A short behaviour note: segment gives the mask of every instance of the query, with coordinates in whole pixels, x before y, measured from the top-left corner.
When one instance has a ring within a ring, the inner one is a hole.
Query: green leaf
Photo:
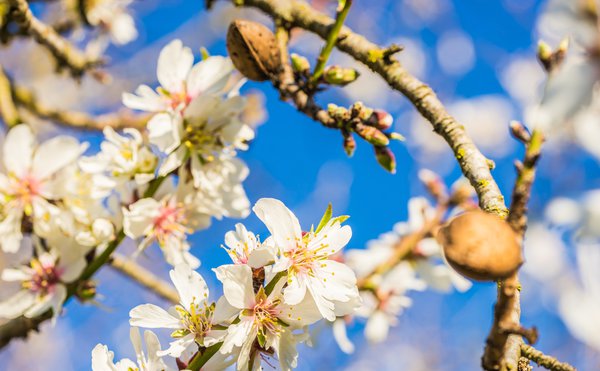
[[[205,47],[201,47],[200,52],[202,60],[205,60],[209,58],[210,57],[210,53],[208,51]]]
[[[321,220],[318,225],[316,230],[315,233],[317,233],[331,220],[332,216],[332,206],[330,202]]]
[[[341,224],[347,220],[350,216],[348,215],[340,215],[342,216],[335,217],[333,220],[334,224],[336,222],[339,222]]]

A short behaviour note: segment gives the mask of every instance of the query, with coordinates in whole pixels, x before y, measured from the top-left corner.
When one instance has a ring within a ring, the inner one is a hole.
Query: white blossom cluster
[[[211,301],[205,280],[185,263],[177,265],[169,274],[179,294],[180,302],[168,311],[153,304],[141,304],[130,311],[132,341],[136,350],[138,366],[128,359],[113,364],[113,353],[99,343],[92,353],[92,367],[94,371],[138,369],[143,370],[168,370],[160,357],[174,357],[181,368],[212,370],[223,369],[235,363],[238,370],[260,370],[263,362],[268,362],[270,357],[277,357],[282,371],[296,368],[298,360],[297,345],[310,339],[306,327],[322,319],[333,321],[338,317],[353,313],[361,301],[356,284],[356,276],[349,267],[335,260],[334,256],[349,242],[352,233],[350,227],[340,225],[345,217],[332,218],[330,208],[317,227],[303,232],[297,217],[279,200],[262,198],[252,209],[271,233],[263,242],[241,224],[225,235],[226,250],[233,262],[213,269],[223,288],[223,295],[215,302]],[[141,351],[141,341],[137,327],[170,329],[173,340],[167,349],[161,350],[155,335],[147,330],[145,334],[148,356]]]
[[[88,53],[99,55],[108,47],[110,43],[117,45],[124,45],[130,43],[138,37],[138,33],[133,16],[129,8],[133,2],[132,0],[98,0],[90,1],[68,0],[62,0],[56,4],[55,14],[60,20],[59,22],[72,24],[74,27],[73,35],[75,39],[83,39],[85,36],[90,38],[86,48]],[[86,31],[89,31],[86,36]]]
[[[82,299],[78,281],[109,246],[113,249],[126,236],[139,242],[138,252],[155,243],[160,246],[168,263],[174,266],[184,263],[195,269],[200,261],[189,252],[188,235],[209,226],[211,218],[244,217],[249,214],[250,205],[242,185],[249,171],[244,163],[236,158],[236,151],[245,149],[255,133],[239,119],[246,100],[236,91],[241,82],[233,76],[233,65],[227,57],[208,57],[195,64],[191,50],[175,39],[160,52],[157,73],[161,86],[155,91],[144,85],[137,89],[138,95],[123,94],[124,105],[153,112],[144,133],[130,127],[119,134],[109,127],[104,128],[104,140],[97,155],[84,156],[88,146],[69,136],[58,136],[39,144],[30,126],[22,123],[9,130],[4,141],[0,174],[0,250],[12,264],[1,272],[3,293],[0,303],[0,318],[9,319],[24,315],[32,318],[53,308],[53,316],[57,316],[66,297],[74,295]]]

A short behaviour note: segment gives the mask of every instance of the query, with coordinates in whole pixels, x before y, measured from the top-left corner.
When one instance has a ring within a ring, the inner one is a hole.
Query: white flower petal
[[[180,301],[184,308],[189,309],[193,303],[198,304],[208,299],[209,291],[205,281],[200,274],[192,270],[186,263],[177,265],[174,269],[170,271],[170,277],[178,292],[180,297]]]
[[[153,304],[142,304],[132,309],[129,314],[130,316],[130,325],[147,328],[167,328],[176,329],[180,328],[180,320],[176,318],[163,309]]]
[[[302,232],[300,224],[296,217],[281,201],[270,198],[262,198],[254,205],[253,210],[258,217],[267,227],[272,235],[277,247],[284,250],[292,249],[296,247],[297,243],[302,237]]]
[[[36,139],[30,127],[25,124],[14,126],[8,133],[4,141],[3,156],[3,160],[7,171],[12,172],[19,177],[26,175],[30,171],[34,151],[36,144]]]
[[[178,93],[183,87],[187,77],[193,64],[193,55],[191,49],[183,46],[182,41],[178,39],[172,41],[163,48],[159,55],[157,67],[157,74],[158,80],[162,87],[173,93]]]
[[[223,283],[223,289],[224,295],[232,306],[241,309],[248,308],[252,308],[255,302],[255,294],[253,290],[252,277],[252,271],[250,267],[246,265],[224,265],[212,270],[216,273],[218,279]]]
[[[79,156],[86,150],[87,144],[80,144],[78,140],[73,137],[65,136],[58,136],[41,144],[36,151],[33,159],[32,170],[33,175],[38,179],[44,179],[48,178],[55,173],[70,164],[74,163]]]

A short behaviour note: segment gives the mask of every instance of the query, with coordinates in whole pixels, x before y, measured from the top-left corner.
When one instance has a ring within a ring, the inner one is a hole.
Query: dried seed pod
[[[480,210],[465,212],[453,219],[439,231],[437,238],[443,247],[444,255],[451,266],[457,271],[466,277],[481,281],[492,281],[505,278],[515,272],[523,262],[522,252],[517,235],[507,223],[498,217]]]
[[[260,23],[243,20],[234,20],[229,27],[226,40],[227,49],[234,66],[246,77],[251,80],[258,81],[268,80],[273,75],[279,71],[281,66],[280,52],[277,46],[274,34],[266,27]]]

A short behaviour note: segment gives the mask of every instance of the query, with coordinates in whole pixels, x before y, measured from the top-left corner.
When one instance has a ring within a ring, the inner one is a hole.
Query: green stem
[[[265,292],[267,296],[270,295],[278,281],[287,274],[287,271],[281,271],[283,272],[278,272],[273,279],[269,282],[265,288]]]
[[[323,73],[329,57],[334,47],[337,42],[339,33],[341,29],[352,4],[352,0],[345,0],[342,9],[337,12],[335,21],[326,39],[326,43],[322,49],[319,56],[313,73],[309,81],[310,85],[314,87]]]
[[[186,368],[192,371],[199,371],[208,361],[222,346],[223,342],[219,342],[207,348],[201,353],[197,353],[190,363]]]

